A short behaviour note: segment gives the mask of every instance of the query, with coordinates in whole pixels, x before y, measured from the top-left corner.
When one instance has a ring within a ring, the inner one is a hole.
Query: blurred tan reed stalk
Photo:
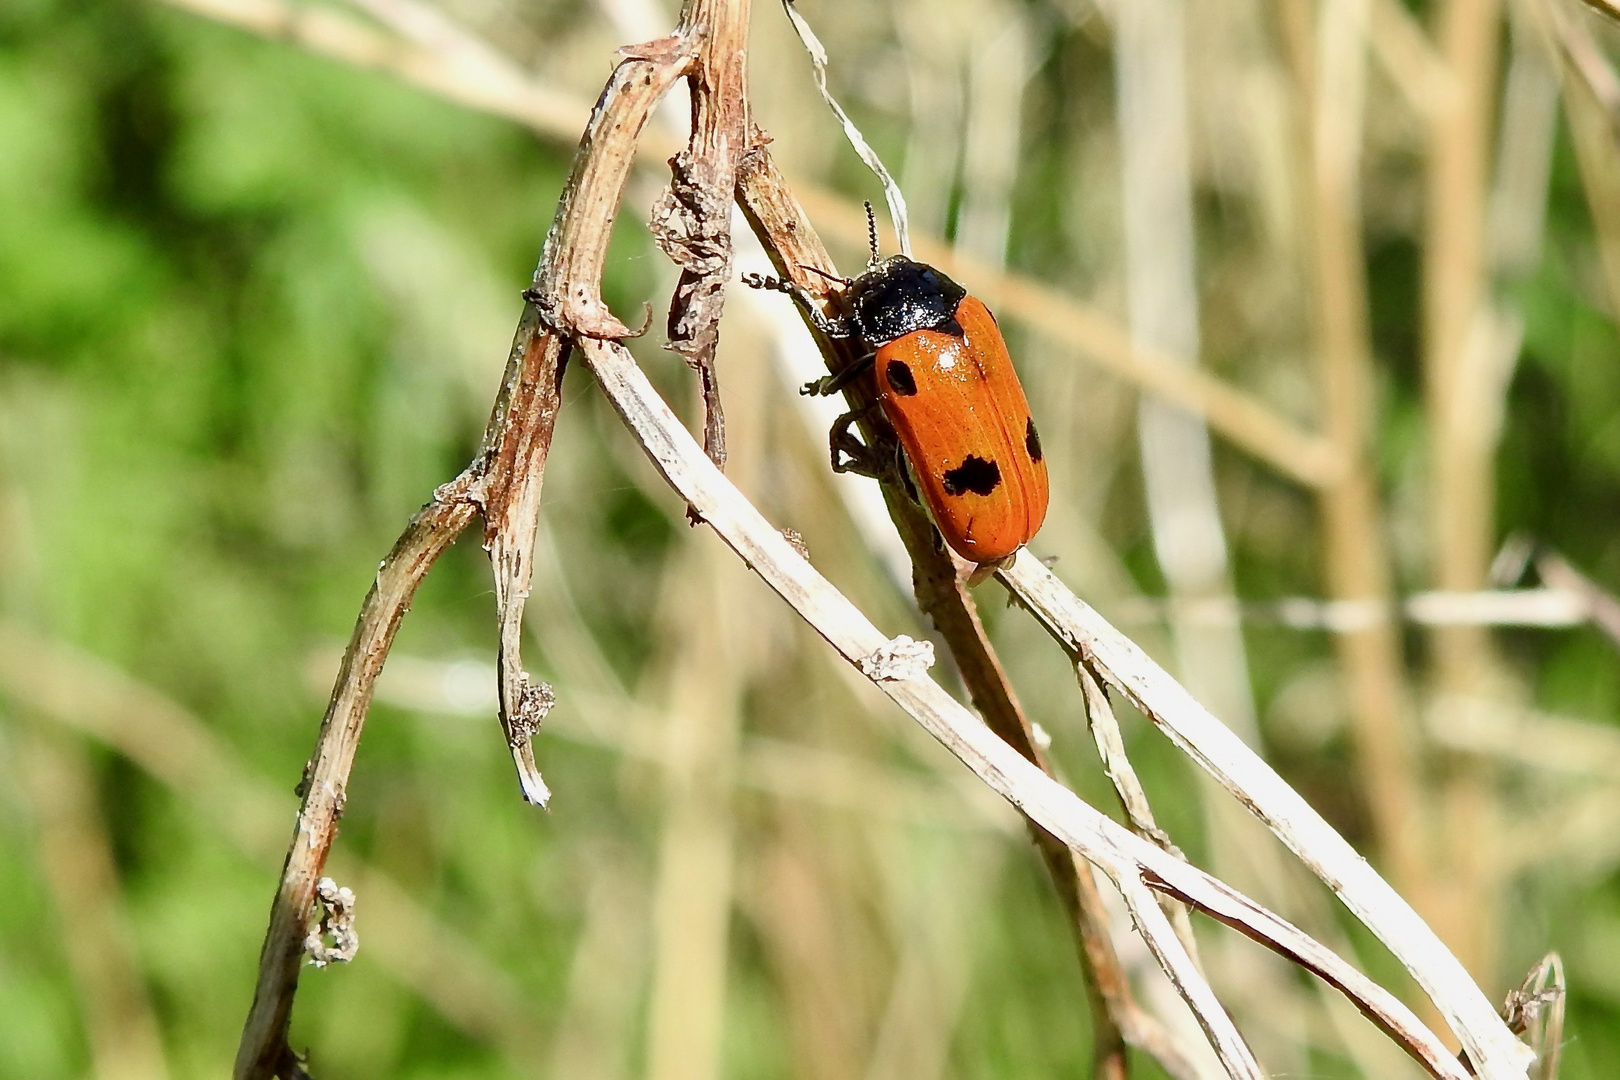
[[[1377,421],[1373,408],[1374,380],[1368,322],[1360,201],[1368,7],[1364,0],[1328,0],[1294,38],[1293,59],[1301,94],[1309,213],[1307,229],[1312,269],[1313,322],[1321,373],[1324,427],[1348,465],[1343,478],[1320,495],[1324,582],[1332,599],[1373,604],[1382,612],[1393,607],[1392,568],[1371,449]],[[1396,627],[1389,619],[1375,618],[1364,627],[1344,629],[1334,637],[1355,735],[1359,786],[1373,822],[1377,845],[1394,878],[1421,899],[1428,885],[1425,821],[1414,722]],[[1287,5],[1293,19],[1305,19],[1298,5]]]
[[[734,565],[711,545],[688,542],[680,562],[667,576],[663,619],[671,631],[664,639],[673,643],[661,679],[667,687],[663,820],[653,898],[653,973],[648,1036],[648,1076],[655,1080],[711,1080],[719,1076],[733,879],[732,781],[745,689],[759,667],[757,609]]]
[[[90,1048],[91,1074],[96,1080],[160,1080],[169,1075],[163,1044],[128,915],[105,814],[96,791],[96,779],[83,745],[56,732],[17,728],[11,743],[36,824],[38,857],[56,909],[57,923],[50,928],[62,943],[79,995]]]
[[[1494,510],[1496,433],[1487,424],[1495,399],[1505,390],[1494,377],[1486,225],[1501,16],[1499,0],[1445,0],[1437,8],[1433,35],[1456,91],[1437,102],[1429,126],[1424,233],[1424,367],[1429,463],[1427,482],[1429,573],[1432,587],[1453,593],[1484,588],[1496,542]],[[1500,893],[1488,858],[1500,825],[1494,770],[1482,762],[1446,762],[1442,784],[1442,841],[1435,854],[1442,859],[1444,882],[1433,911],[1437,926],[1469,968],[1485,981],[1493,978]],[[1450,625],[1430,631],[1432,684],[1436,694],[1493,697],[1504,673],[1487,628]]]
[[[757,584],[722,549],[689,532],[664,580],[664,597],[659,616],[669,648],[656,678],[666,702],[662,776],[663,814],[653,897],[653,962],[646,1074],[653,1080],[716,1080],[720,1076],[736,854],[733,796],[745,701],[750,693],[776,694],[782,689],[770,675],[778,610],[764,607]],[[752,488],[761,485],[766,446],[767,392],[776,389],[767,364],[730,365],[727,392],[732,409],[728,435],[733,475]],[[740,321],[728,347],[751,351],[764,343]]]
[[[597,845],[597,873],[587,892],[584,905],[585,921],[575,943],[569,967],[567,990],[542,1075],[580,1080],[623,1080],[630,1076],[630,1044],[646,966],[646,914],[641,908],[645,887],[608,848],[611,841],[605,837]]]

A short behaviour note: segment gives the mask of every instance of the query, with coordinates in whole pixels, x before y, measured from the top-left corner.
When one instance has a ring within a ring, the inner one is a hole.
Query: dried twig
[[[1215,917],[1316,973],[1339,989],[1434,1076],[1460,1080],[1467,1074],[1444,1046],[1403,1004],[1331,951],[1243,895],[1109,820],[1017,753],[930,679],[911,678],[880,681],[875,684],[1005,799],[1121,884],[1139,879]],[[620,344],[588,339],[580,346],[587,365],[656,468],[723,540],[853,666],[883,648],[889,640],[823,577],[802,556],[709,461]],[[1479,1075],[1490,1080],[1522,1080],[1523,1068],[1514,1067],[1529,1051],[1514,1039],[1487,1003],[1490,1023],[1475,1022],[1468,999],[1458,1006],[1467,1040],[1481,1046]],[[1426,970],[1433,965],[1438,996],[1462,998],[1441,961],[1430,954],[1431,934],[1423,927],[1395,950]],[[1153,666],[1154,676],[1186,701],[1176,705],[1182,723],[1198,727],[1197,714],[1208,717],[1170,678]],[[1363,862],[1356,885],[1373,874]],[[1124,669],[1140,674],[1146,659]],[[1470,981],[1466,993],[1484,999]],[[1415,922],[1404,902],[1393,900]]]
[[[1087,722],[1105,772],[1116,791],[1130,828],[1136,834],[1179,858],[1186,857],[1157,824],[1145,791],[1126,753],[1123,736],[1100,679],[1083,660],[1075,665],[1085,707]],[[1189,958],[1196,966],[1199,953],[1185,906],[1166,899],[1161,902]]]
[[[432,502],[415,516],[382,565],[357,623],[302,786],[304,800],[274,904],[260,962],[259,980],[235,1067],[236,1080],[266,1080],[272,1076],[299,1077],[304,1071],[285,1038],[315,899],[315,890],[335,836],[346,795],[346,784],[370,700],[372,686],[415,589],[431,565],[475,515],[464,495],[466,484],[459,482],[441,488]]]
[[[1232,1080],[1261,1080],[1262,1074],[1252,1053],[1188,950],[1180,931],[1160,907],[1160,900],[1139,881],[1117,881],[1136,928],[1164,971],[1193,1013],[1221,1064]]]
[[[632,334],[600,300],[600,279],[608,238],[639,135],[654,104],[692,64],[702,27],[716,18],[711,3],[691,0],[675,36],[626,50],[586,128],[514,340],[503,382],[480,451],[458,479],[442,487],[396,543],[362,609],[304,780],[304,800],[261,956],[259,981],[235,1064],[236,1080],[303,1075],[285,1038],[319,878],[337,831],[348,777],[375,681],[415,588],[432,564],[480,510],[495,576],[501,631],[500,714],[527,799],[543,805],[547,795],[529,743],[552,698],[548,686],[530,683],[519,656],[522,610],[528,591],[543,469],[558,406],[558,390],[571,341],[583,335],[622,337]]]
[[[1105,772],[1115,789],[1133,832],[1180,858],[1185,857],[1156,823],[1144,789],[1127,757],[1122,734],[1104,689],[1088,664],[1082,661],[1076,664],[1076,672],[1084,697],[1087,720]]]
[[[1073,656],[1094,663],[1111,684],[1255,814],[1386,944],[1430,996],[1459,1037],[1481,1076],[1521,1079],[1528,1051],[1507,1029],[1463,967],[1401,897],[1281,778],[1138,648],[1070,592],[1026,550],[997,576]]]

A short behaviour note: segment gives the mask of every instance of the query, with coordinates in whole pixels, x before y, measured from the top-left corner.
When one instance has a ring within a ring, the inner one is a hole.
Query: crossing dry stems
[[[570,355],[580,354],[644,451],[697,519],[705,522],[850,663],[859,666],[890,644],[725,478],[712,350],[731,268],[730,208],[735,198],[782,273],[814,292],[826,285],[804,268],[834,269],[748,115],[744,61],[748,0],[689,0],[671,36],[623,50],[580,143],[517,333],[484,442],[472,463],[416,516],[384,561],[359,617],[302,788],[303,802],[261,957],[259,980],[237,1060],[237,1080],[305,1075],[286,1037],[316,894],[342,813],[349,775],[377,676],[417,585],[456,535],[481,516],[500,608],[500,713],[526,798],[542,804],[547,796],[528,747],[550,702],[549,688],[530,679],[517,652],[561,376]],[[1111,821],[1042,771],[1039,751],[975,612],[965,573],[937,543],[926,516],[896,488],[885,495],[916,567],[919,604],[942,631],[982,721],[926,676],[874,677],[880,688],[1030,820],[1054,881],[1074,916],[1088,970],[1116,1036],[1156,1055],[1174,1076],[1195,1075],[1152,1020],[1134,1008],[1105,934],[1100,936],[1089,867],[1100,868],[1123,893],[1141,932],[1198,1019],[1228,1076],[1259,1076],[1252,1053],[1155,904],[1141,902],[1151,888],[1210,914],[1300,964],[1343,992],[1433,1076],[1461,1080],[1469,1072],[1410,1010],[1331,951],[1223,883]],[[1133,701],[1276,832],[1400,958],[1454,1028],[1474,1074],[1493,1080],[1523,1077],[1531,1057],[1449,953],[1397,895],[1287,786],[1162,671],[1024,554],[1001,573],[1004,581],[1070,651]],[[647,119],[664,92],[684,78],[693,92],[694,139],[677,158],[669,200],[679,224],[664,245],[682,265],[683,278],[670,319],[675,341],[703,378],[709,415],[701,448],[656,394],[619,341],[636,333],[605,307],[600,292],[607,242]],[[865,435],[880,446],[893,437],[874,419]],[[834,369],[852,359],[823,341]]]

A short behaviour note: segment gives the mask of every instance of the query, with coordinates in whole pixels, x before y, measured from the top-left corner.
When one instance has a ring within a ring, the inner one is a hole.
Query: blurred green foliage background
[[[302,770],[341,646],[377,563],[412,511],[465,464],[477,443],[572,145],[155,0],[3,0],[0,20],[0,1078],[220,1076],[232,1060]],[[524,807],[493,714],[493,608],[486,557],[467,536],[434,569],[403,629],[360,753],[333,873],[359,893],[359,959],[305,975],[292,1036],[323,1077],[994,1077],[1086,1075],[1091,1027],[1069,932],[1016,818],[822,647],[667,494],[581,370],[572,371],[548,475],[528,663],[561,699],[540,744],[554,808]],[[1083,1],[802,4],[832,49],[834,85],[911,191],[917,227],[1129,319],[1112,24]],[[1490,946],[1476,970],[1497,999],[1549,948],[1569,964],[1566,1080],[1613,1076],[1620,1057],[1620,655],[1598,628],[1494,630],[1490,695],[1511,713],[1501,747],[1465,752],[1424,726],[1424,794],[1443,804],[1457,770],[1485,776]],[[1299,85],[1289,63],[1291,4],[1189,1],[1185,6],[1201,363],[1308,426],[1318,421]],[[1491,546],[1525,532],[1609,589],[1620,587],[1620,355],[1591,174],[1560,108],[1549,114],[1545,227],[1529,264],[1491,280],[1493,301],[1523,322],[1495,462]],[[1055,508],[1036,547],[1069,583],[1173,668],[1178,655],[1143,487],[1134,395],[1074,348],[1003,317],[1052,452]],[[1378,489],[1398,592],[1431,587],[1423,333],[1425,135],[1374,33],[1361,167]],[[806,342],[784,303],[735,298],[721,358],[738,480],[775,522],[803,533],[817,565],[892,633],[927,630],[850,507],[861,481],[835,484],[776,352]],[[1268,759],[1378,862],[1330,634],[1282,625],[1254,606],[1242,671]],[[1210,972],[1276,1076],[1416,1076],[1306,981],[1206,925]],[[1218,439],[1212,464],[1234,593],[1248,603],[1324,594],[1320,529],[1311,495]],[[454,1],[442,9],[563,92],[594,98],[619,43],[663,31],[674,17],[628,3]],[[774,5],[758,6],[752,63],[757,112],[784,167],[860,199],[876,192],[810,90],[808,67]],[[1066,662],[989,584],[978,594],[1022,696],[1080,794],[1113,813]],[[1129,742],[1164,825],[1190,855],[1252,889],[1266,884],[1187,763],[1134,717]],[[659,163],[634,180],[605,285],[615,311],[662,305],[674,278],[644,230]],[[1268,899],[1412,995],[1371,939],[1288,877]],[[694,392],[678,360],[644,340],[637,355],[689,418]],[[1429,632],[1406,625],[1398,642],[1414,699],[1426,700]],[[1527,33],[1498,14],[1504,68]],[[1281,141],[1240,143],[1251,110]]]

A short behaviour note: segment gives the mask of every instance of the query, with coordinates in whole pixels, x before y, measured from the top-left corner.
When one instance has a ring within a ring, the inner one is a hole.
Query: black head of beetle
[[[963,332],[955,317],[956,308],[967,294],[965,289],[934,267],[897,255],[879,262],[855,279],[842,299],[848,330],[874,348],[886,344],[915,331],[930,330],[962,336]]]

